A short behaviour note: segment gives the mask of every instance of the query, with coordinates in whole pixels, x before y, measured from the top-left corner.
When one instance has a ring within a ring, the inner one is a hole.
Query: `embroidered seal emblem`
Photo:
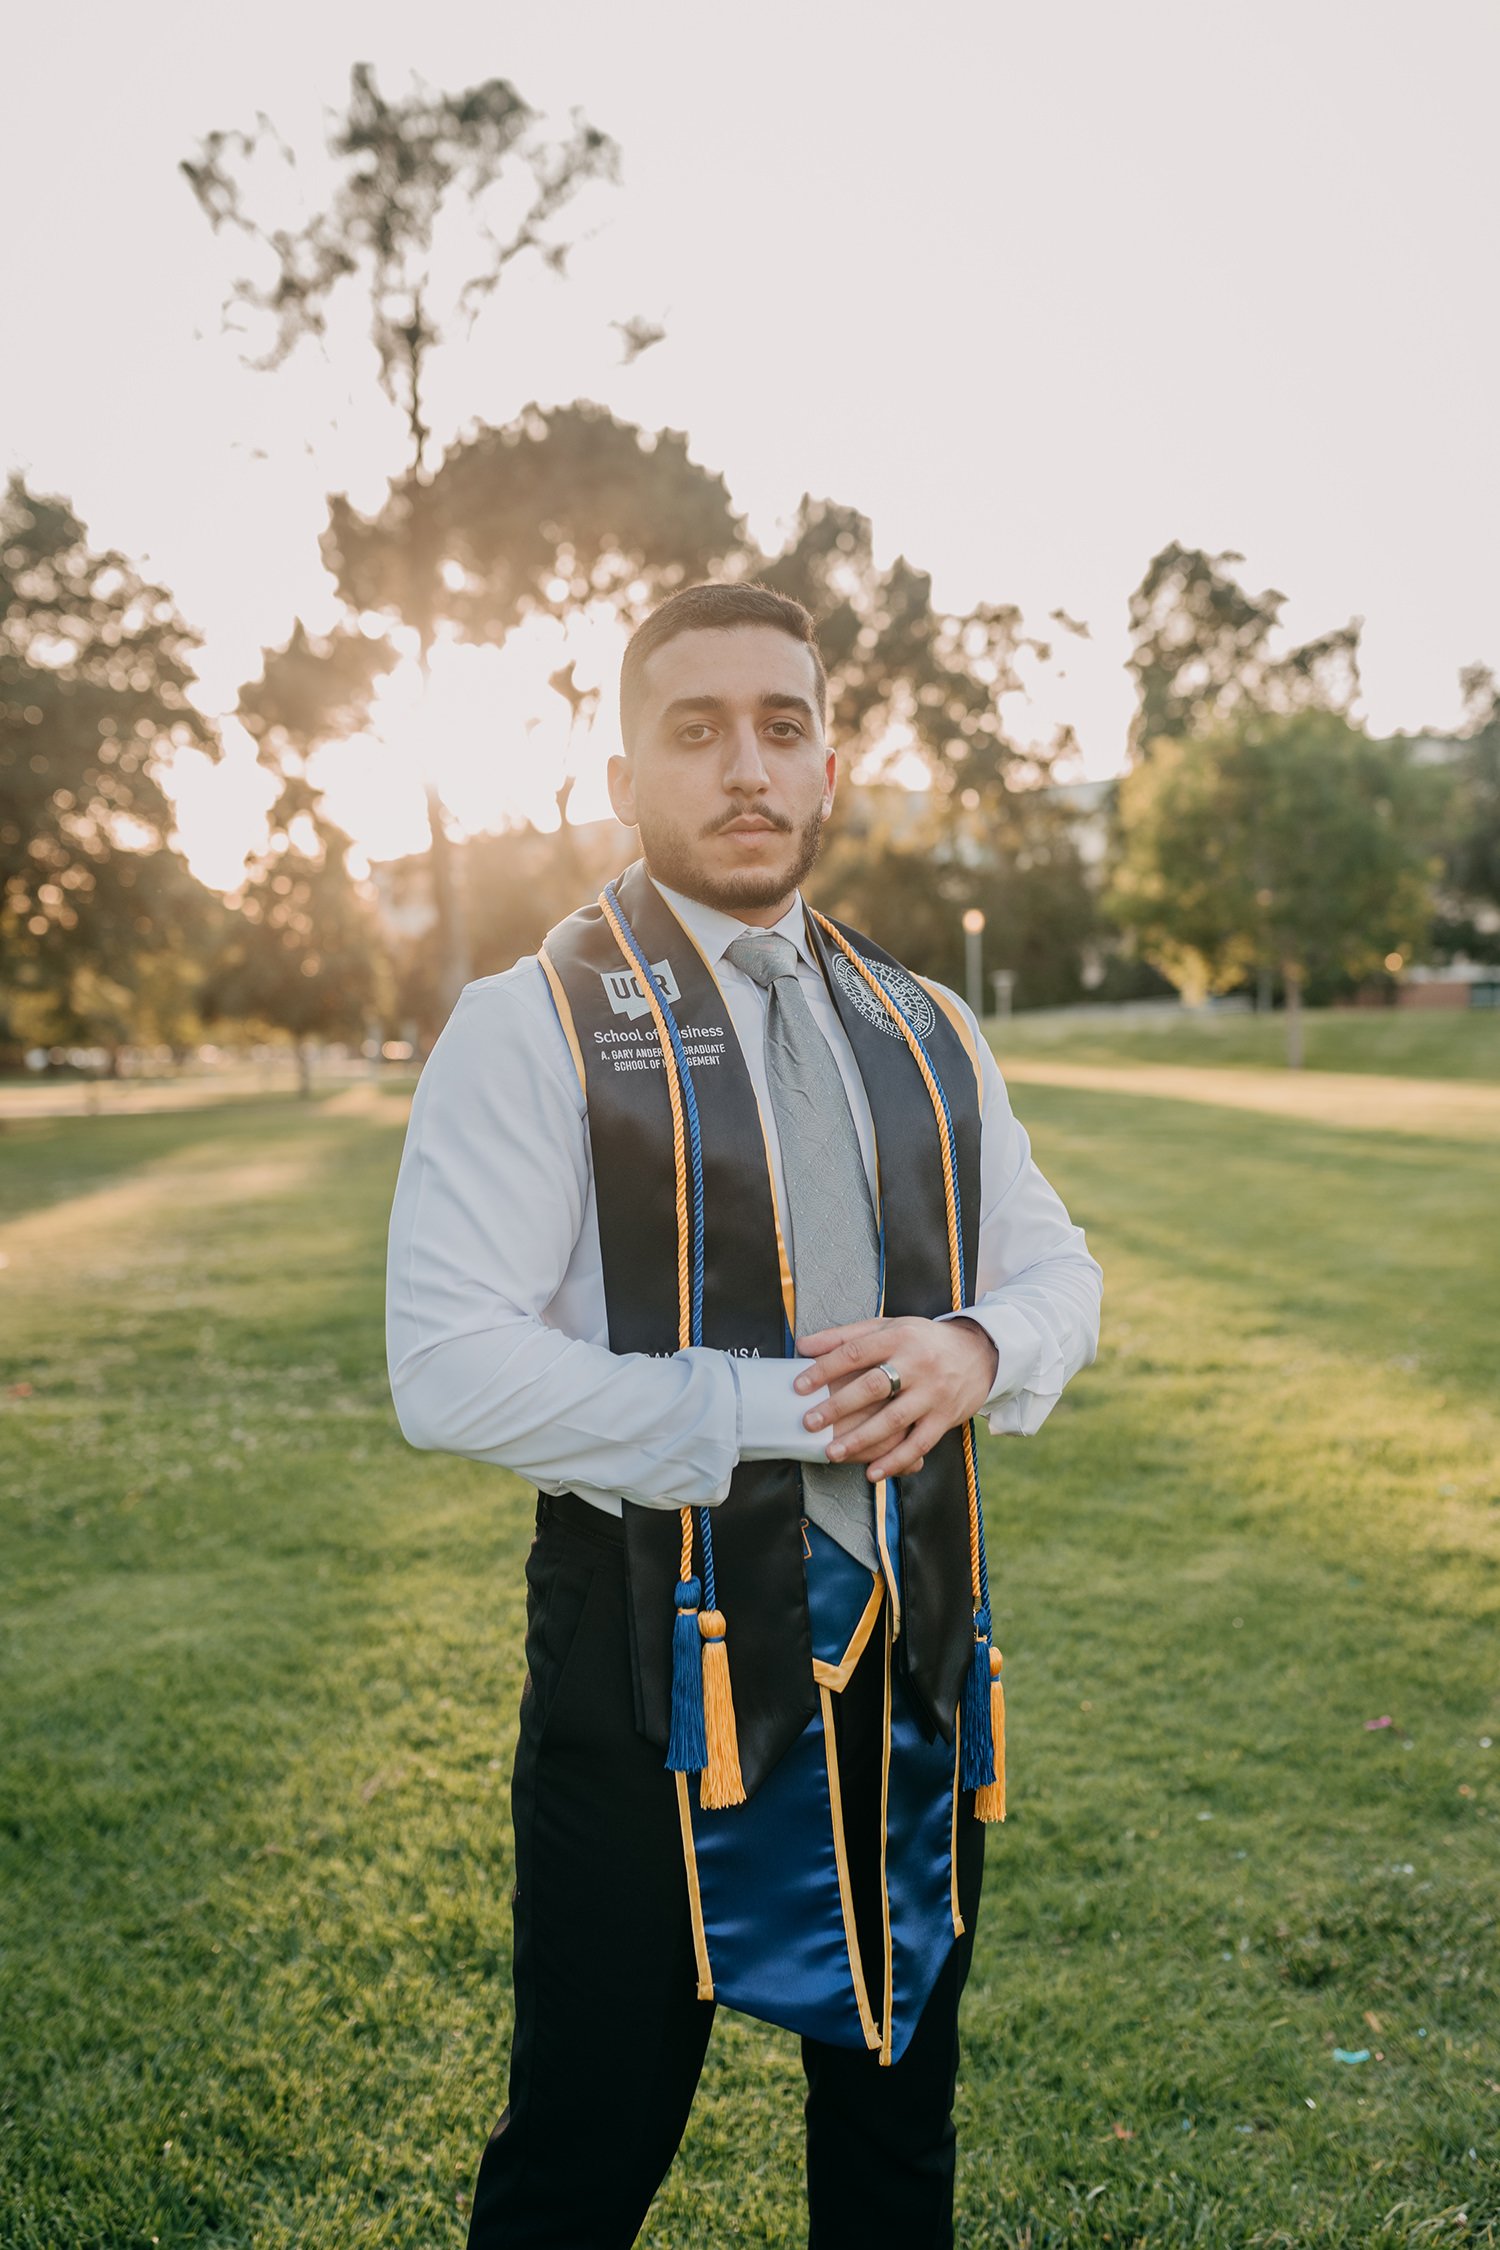
[[[867,967],[888,992],[918,1037],[925,1040],[935,1027],[936,1014],[929,997],[914,977],[897,967],[867,959]],[[894,1038],[903,1037],[899,1026],[868,987],[855,965],[842,952],[835,952],[831,961],[832,973],[840,989],[864,1018]]]
[[[649,1002],[636,969],[622,965],[617,969],[599,972],[613,1013],[633,1019],[649,1012]],[[650,965],[654,977],[666,999],[673,1004],[680,999],[680,992],[669,961],[664,959]]]

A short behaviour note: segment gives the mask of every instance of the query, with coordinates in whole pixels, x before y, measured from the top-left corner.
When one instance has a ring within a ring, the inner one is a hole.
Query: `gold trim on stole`
[[[901,1627],[901,1604],[897,1588],[896,1576],[889,1549],[887,1531],[887,1479],[880,1479],[875,1487],[874,1526],[877,1545],[881,1559],[885,1582],[890,1592],[892,1639],[899,1639]]]
[[[876,2051],[882,2038],[871,2011],[856,1929],[848,1864],[840,1781],[833,1718],[832,1693],[826,1685],[820,1688],[832,1821],[840,1899],[852,1985],[867,2049]]]
[[[581,1090],[587,1102],[587,1089],[584,1063],[578,1040],[572,1011],[559,975],[543,947],[539,948],[537,957],[549,984],[562,1028],[571,1051]]]
[[[885,1589],[884,1581],[877,1576],[873,1581],[871,1594],[842,1655],[836,1663],[814,1658],[813,1663],[814,1680],[821,1686],[839,1692],[845,1687],[868,1640],[880,1608]]]
[[[884,1957],[883,2019],[879,2056],[880,2066],[890,2066],[892,2062],[894,2003],[891,1915],[887,1868],[889,1787],[892,1708],[892,1635],[890,1614],[888,1610],[884,1640],[884,1722],[882,1754],[880,1871]]]
[[[968,1057],[975,1076],[979,1110],[982,1118],[984,1103],[984,1082],[978,1053],[966,1019],[940,987],[924,978],[916,978],[918,982],[942,1011],[958,1037]]]

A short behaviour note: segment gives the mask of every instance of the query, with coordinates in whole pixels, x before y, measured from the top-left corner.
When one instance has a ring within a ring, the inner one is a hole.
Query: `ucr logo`
[[[629,966],[599,973],[612,1010],[615,1014],[635,1018],[648,1012],[650,1005],[637,970]],[[652,974],[666,999],[675,1003],[681,996],[669,961],[664,959],[650,965]]]

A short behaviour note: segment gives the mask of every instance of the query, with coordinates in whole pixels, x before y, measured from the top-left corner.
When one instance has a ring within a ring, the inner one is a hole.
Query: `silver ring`
[[[887,1363],[880,1363],[879,1371],[886,1376],[889,1385],[888,1402],[893,1401],[900,1393],[902,1386],[902,1379],[898,1371]]]

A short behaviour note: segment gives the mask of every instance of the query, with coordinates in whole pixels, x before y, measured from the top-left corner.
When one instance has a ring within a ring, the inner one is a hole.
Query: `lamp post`
[[[962,915],[962,925],[965,935],[965,966],[968,1003],[976,1018],[983,1017],[982,938],[986,919],[982,910],[972,906]]]

